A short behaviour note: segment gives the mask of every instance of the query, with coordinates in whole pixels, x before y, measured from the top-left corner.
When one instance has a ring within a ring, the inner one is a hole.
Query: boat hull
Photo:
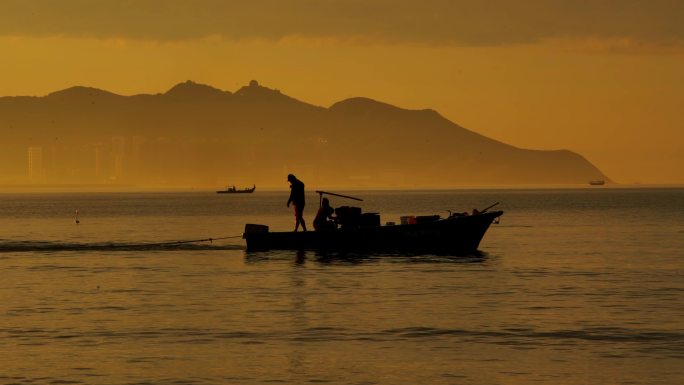
[[[266,226],[254,225],[247,225],[243,237],[246,241],[248,251],[269,250],[310,250],[333,251],[373,251],[470,254],[475,253],[484,235],[493,221],[504,213],[501,210],[477,215],[452,218],[424,223],[389,226],[364,227],[323,231],[297,232],[269,232]]]

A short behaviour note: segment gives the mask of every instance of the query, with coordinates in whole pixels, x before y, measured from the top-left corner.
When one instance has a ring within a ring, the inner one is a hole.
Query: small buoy
[[[75,223],[78,224],[80,223],[80,220],[78,218],[78,210],[76,210],[75,213]]]

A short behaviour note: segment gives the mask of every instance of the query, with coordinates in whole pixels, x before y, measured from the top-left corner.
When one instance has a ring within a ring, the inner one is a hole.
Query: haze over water
[[[480,246],[483,255],[476,257],[377,255],[347,256],[289,252],[245,253],[241,238],[166,246],[157,243],[240,235],[245,223],[269,224],[272,230],[291,230],[294,220],[284,192],[258,192],[252,195],[220,195],[209,192],[181,193],[86,193],[4,194],[0,196],[0,301],[0,383],[175,384],[330,383],[361,384],[680,384],[684,376],[684,349],[682,257],[684,246],[684,189],[581,188],[533,190],[383,191],[352,193],[364,197],[363,210],[382,213],[382,221],[398,221],[400,215],[447,214],[447,210],[467,211],[499,201],[504,214],[500,223],[491,227]],[[309,195],[305,214],[310,225],[317,205],[317,196]],[[332,199],[333,207],[350,202]],[[78,208],[80,225],[73,221]]]

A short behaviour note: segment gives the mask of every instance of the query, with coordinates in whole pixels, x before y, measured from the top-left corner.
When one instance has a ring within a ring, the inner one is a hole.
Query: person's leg
[[[303,215],[304,205],[302,205],[300,209],[300,219],[303,231],[307,232],[306,224]]]
[[[297,232],[299,228],[300,218],[300,212],[298,207],[296,206],[298,205],[294,205],[295,224],[295,227],[294,232]]]
[[[304,207],[302,206],[295,206],[296,215],[296,219],[297,221],[295,230],[296,232],[299,227],[300,223],[301,223],[303,231],[307,231],[306,225],[303,216],[303,211]]]

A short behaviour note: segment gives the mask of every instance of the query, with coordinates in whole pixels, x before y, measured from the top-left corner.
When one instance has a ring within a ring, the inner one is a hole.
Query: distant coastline
[[[580,154],[567,150],[522,149],[487,137],[460,126],[431,109],[409,110],[364,97],[352,97],[325,108],[306,103],[253,81],[233,92],[186,80],[163,93],[123,96],[91,87],[75,86],[40,97],[0,97],[0,109],[5,127],[3,142],[5,149],[0,164],[0,180],[13,180],[20,185],[117,185],[138,186],[152,184],[159,187],[216,185],[218,180],[245,181],[248,185],[277,186],[288,173],[294,173],[308,184],[349,188],[448,188],[452,186],[578,184],[600,179],[610,184],[612,180]]]

